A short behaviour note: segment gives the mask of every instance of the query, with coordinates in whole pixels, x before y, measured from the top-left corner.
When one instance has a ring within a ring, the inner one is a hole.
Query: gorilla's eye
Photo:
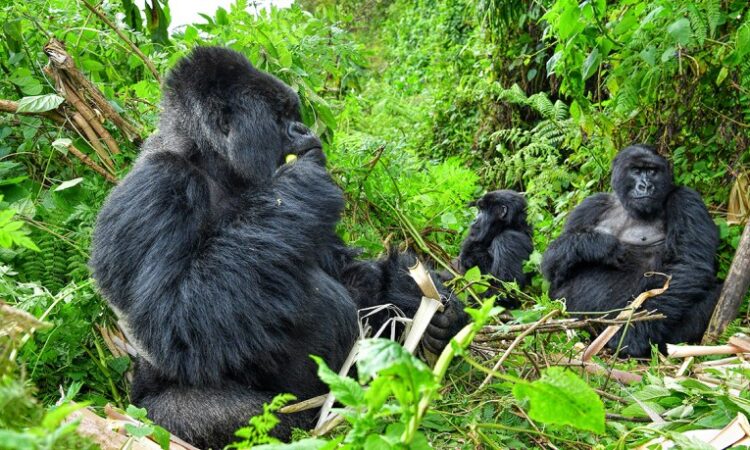
[[[647,174],[650,176],[654,176],[656,174],[656,170],[657,169],[652,168],[648,169]]]

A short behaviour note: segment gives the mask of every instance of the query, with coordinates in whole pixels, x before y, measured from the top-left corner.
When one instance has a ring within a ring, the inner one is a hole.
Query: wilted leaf
[[[62,183],[53,190],[55,191],[61,191],[77,185],[81,183],[83,180],[82,176],[78,178],[75,178],[64,182]]]

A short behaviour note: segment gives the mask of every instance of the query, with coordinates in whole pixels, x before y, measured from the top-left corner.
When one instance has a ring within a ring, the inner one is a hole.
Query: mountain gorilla
[[[233,433],[278,393],[289,392],[303,400],[327,392],[309,355],[320,355],[334,370],[340,367],[358,334],[357,309],[390,302],[412,316],[421,301],[421,291],[405,270],[412,258],[395,254],[381,261],[357,261],[334,231],[344,204],[342,192],[330,179],[319,139],[300,122],[299,100],[294,91],[273,76],[256,70],[243,55],[224,48],[198,48],[177,64],[166,79],[159,131],[145,142],[139,158],[129,175],[114,189],[99,216],[94,238],[91,265],[100,290],[118,315],[129,339],[139,350],[132,388],[132,402],[148,409],[150,418],[198,447],[222,448],[233,440]],[[467,318],[454,299],[427,330],[432,347],[443,347]],[[314,412],[283,416],[276,436],[287,437],[292,427],[308,427]],[[284,164],[288,153],[299,157],[294,163]]]
[[[531,228],[527,222],[526,201],[519,193],[509,190],[498,190],[487,193],[475,203],[479,211],[470,228],[469,234],[462,244],[459,260],[459,266],[462,272],[476,266],[484,274],[490,274],[500,281],[516,281],[521,288],[526,284],[527,278],[523,271],[523,262],[528,259],[533,249]],[[498,304],[508,307],[516,307],[519,303],[514,299],[504,298],[498,300]],[[499,283],[494,283],[485,295],[497,295]]]
[[[551,284],[551,296],[566,299],[568,310],[573,312],[596,311],[601,312],[622,308],[644,291],[662,286],[664,280],[659,277],[645,278],[644,273],[653,271],[671,274],[672,280],[667,292],[646,301],[645,308],[658,311],[667,317],[662,320],[636,323],[627,328],[620,354],[639,357],[650,355],[650,345],[655,344],[664,352],[667,343],[694,342],[701,339],[716,303],[718,290],[715,259],[718,243],[718,232],[699,194],[692,189],[674,186],[671,170],[667,162],[649,145],[633,145],[622,150],[613,161],[612,185],[616,194],[598,193],[586,199],[570,213],[561,236],[550,245],[543,258],[542,271]],[[618,333],[607,345],[614,350],[622,337]]]

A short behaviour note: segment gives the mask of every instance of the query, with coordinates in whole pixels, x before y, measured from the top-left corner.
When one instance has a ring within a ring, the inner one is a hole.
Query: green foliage
[[[151,437],[164,450],[169,450],[170,446],[170,435],[167,430],[155,424],[148,418],[146,409],[142,408],[138,408],[129,404],[126,410],[127,415],[136,420],[140,421],[143,425],[138,426],[127,423],[124,426],[125,431],[131,436],[136,438]]]
[[[532,382],[518,382],[513,389],[514,396],[519,400],[528,399],[530,406],[529,415],[532,419],[549,424],[567,425],[601,434],[605,431],[605,422],[604,405],[599,397],[588,384],[573,373],[562,368],[554,367],[545,371],[540,379]]]
[[[261,444],[273,444],[280,443],[279,439],[274,438],[268,434],[280,421],[274,414],[287,403],[295,399],[294,395],[286,394],[279,394],[268,404],[263,404],[263,413],[249,419],[249,426],[238,429],[235,434],[244,440],[232,444],[227,447],[229,449],[249,449]]]

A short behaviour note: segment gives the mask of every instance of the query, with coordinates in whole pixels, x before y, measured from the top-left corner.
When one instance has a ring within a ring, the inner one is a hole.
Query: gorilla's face
[[[227,160],[237,175],[250,181],[263,182],[273,176],[276,169],[284,163],[286,155],[293,154],[298,156],[315,149],[321,149],[320,141],[301,121],[298,95],[293,90],[275,77],[255,69],[243,55],[229,49],[216,47],[197,47],[172,70],[165,84],[164,113],[160,126],[173,128],[193,141],[198,151],[214,151]]]
[[[643,145],[634,145],[626,148],[619,153],[613,163],[612,185],[619,200],[628,212],[637,217],[644,219],[649,219],[657,217],[663,209],[664,203],[673,187],[671,170],[666,160],[657,154],[653,148]]]
[[[516,192],[507,190],[499,190],[488,193],[472,204],[479,209],[477,216],[471,227],[471,232],[478,240],[483,241],[490,239],[505,228],[520,229],[525,228],[526,218],[526,202],[524,198]]]

